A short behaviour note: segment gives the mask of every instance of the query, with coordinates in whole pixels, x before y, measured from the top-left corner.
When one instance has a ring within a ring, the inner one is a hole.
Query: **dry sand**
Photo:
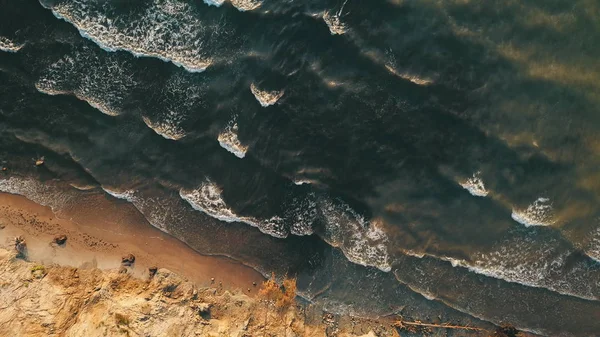
[[[212,283],[225,289],[244,289],[251,296],[257,291],[252,282],[259,284],[264,280],[263,276],[251,268],[226,257],[210,256],[201,255],[180,241],[150,225],[135,210],[127,210],[127,206],[99,195],[94,201],[93,206],[86,210],[62,211],[57,215],[50,208],[39,205],[21,196],[4,193],[0,193],[0,225],[5,226],[0,232],[0,242],[4,247],[14,246],[14,238],[21,235],[25,238],[28,249],[28,259],[46,264],[56,264],[81,268],[115,269],[120,267],[122,255],[132,254],[136,257],[135,264],[127,271],[138,277],[147,277],[148,267],[166,268],[191,281],[200,286],[208,286]],[[58,235],[67,235],[67,241],[65,245],[52,244],[53,238]]]

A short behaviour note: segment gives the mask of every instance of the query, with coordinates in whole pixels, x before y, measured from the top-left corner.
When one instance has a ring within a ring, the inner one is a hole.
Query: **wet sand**
[[[134,207],[112,198],[98,195],[83,199],[68,209],[55,212],[48,207],[40,205],[21,196],[4,193],[0,193],[0,225],[5,226],[0,231],[0,244],[4,247],[13,248],[15,236],[23,236],[27,244],[27,259],[45,264],[56,264],[81,268],[115,269],[121,267],[121,257],[132,253],[135,257],[135,264],[127,270],[135,276],[143,278],[148,277],[148,267],[166,268],[201,286],[215,285],[228,290],[235,290],[239,289],[252,296],[257,290],[253,282],[258,284],[264,280],[263,276],[253,269],[226,257],[201,255],[183,243],[149,224]],[[67,235],[66,244],[60,246],[51,242],[56,235]]]

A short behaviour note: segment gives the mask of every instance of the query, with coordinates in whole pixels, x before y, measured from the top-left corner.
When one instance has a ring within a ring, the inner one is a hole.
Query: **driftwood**
[[[411,330],[415,330],[415,328],[433,328],[454,329],[467,330],[472,331],[476,331],[489,332],[488,330],[481,328],[469,326],[454,325],[450,323],[432,324],[434,323],[425,323],[418,321],[413,322],[400,320],[395,321],[392,325],[399,329]]]

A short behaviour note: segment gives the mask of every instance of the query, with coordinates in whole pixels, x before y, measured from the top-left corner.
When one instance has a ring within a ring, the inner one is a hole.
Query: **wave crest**
[[[91,106],[103,113],[110,116],[116,116],[121,113],[120,108],[123,103],[137,84],[133,74],[132,65],[113,56],[105,57],[100,56],[89,48],[85,47],[61,58],[43,71],[39,79],[35,84],[36,90],[49,95],[72,95],[86,102]]]
[[[136,20],[128,20],[123,15],[117,16],[118,11],[109,3],[102,1],[93,1],[75,0],[67,3],[63,2],[53,5],[43,5],[50,9],[57,18],[62,19],[74,25],[83,37],[90,39],[106,51],[124,50],[136,56],[153,57],[170,62],[191,72],[203,72],[213,61],[209,53],[217,47],[225,43],[221,40],[228,34],[218,22],[208,23],[196,17],[193,5],[182,1],[155,0],[140,13],[136,16]]]
[[[324,21],[327,25],[332,35],[341,35],[345,33],[347,28],[345,24],[341,21],[340,15],[337,13],[325,12],[323,15],[323,19]]]
[[[471,194],[475,196],[483,197],[487,196],[488,192],[485,188],[483,181],[480,176],[480,172],[475,172],[471,178],[469,178],[460,184],[463,188],[467,190]]]
[[[21,48],[23,48],[25,44],[19,44],[5,37],[1,36],[0,37],[0,51],[10,52],[14,53],[18,52]]]
[[[161,136],[167,139],[174,140],[178,140],[182,138],[186,135],[185,131],[177,124],[180,118],[176,113],[172,111],[168,111],[166,115],[168,117],[164,120],[153,122],[147,117],[143,116],[143,120],[146,125],[156,133]]]
[[[0,192],[2,192],[21,195],[37,203],[51,208],[55,211],[63,208],[76,196],[50,182],[43,183],[35,179],[31,178],[10,177],[10,178],[0,180]]]
[[[252,217],[238,216],[226,203],[222,197],[222,189],[216,184],[207,179],[200,187],[192,190],[180,189],[180,196],[186,201],[195,209],[204,213],[216,219],[226,222],[242,222],[258,228],[262,232],[280,238],[284,238],[288,236],[282,218],[275,216],[269,219],[261,220]]]
[[[266,107],[273,105],[284,95],[284,90],[278,91],[268,91],[259,89],[253,82],[250,87],[251,91],[261,106]]]
[[[319,209],[324,221],[326,229],[323,235],[323,239],[333,246],[340,248],[344,254],[351,262],[362,265],[376,267],[381,270],[387,272],[391,271],[391,267],[387,247],[388,238],[382,227],[381,221],[368,221],[363,217],[354,211],[351,207],[340,200],[333,200],[321,199],[319,202]]]
[[[524,210],[513,209],[511,216],[514,220],[528,227],[533,226],[550,226],[555,223],[554,216],[554,212],[549,198],[540,197],[536,200]]]
[[[232,153],[239,158],[244,158],[246,153],[248,149],[248,146],[242,144],[238,137],[238,126],[234,119],[223,131],[219,134],[217,139],[221,147]]]

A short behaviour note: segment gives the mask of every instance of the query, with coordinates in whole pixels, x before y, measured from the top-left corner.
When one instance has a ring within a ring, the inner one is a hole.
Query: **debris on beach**
[[[20,256],[22,256],[26,255],[26,252],[27,248],[25,240],[22,236],[19,236],[15,238],[15,249]]]
[[[433,332],[433,329],[442,329],[461,330],[477,332],[489,332],[488,330],[478,327],[473,326],[463,325],[448,323],[428,323],[422,322],[418,320],[414,321],[407,321],[399,318],[391,325],[400,331],[403,331],[411,333],[425,334],[429,334]]]
[[[55,237],[54,236],[53,242],[58,245],[63,245],[65,244],[67,240],[67,236],[65,235],[59,235]]]
[[[135,261],[135,256],[133,254],[129,254],[123,257],[122,258],[122,265],[126,265],[127,266],[132,265]]]

